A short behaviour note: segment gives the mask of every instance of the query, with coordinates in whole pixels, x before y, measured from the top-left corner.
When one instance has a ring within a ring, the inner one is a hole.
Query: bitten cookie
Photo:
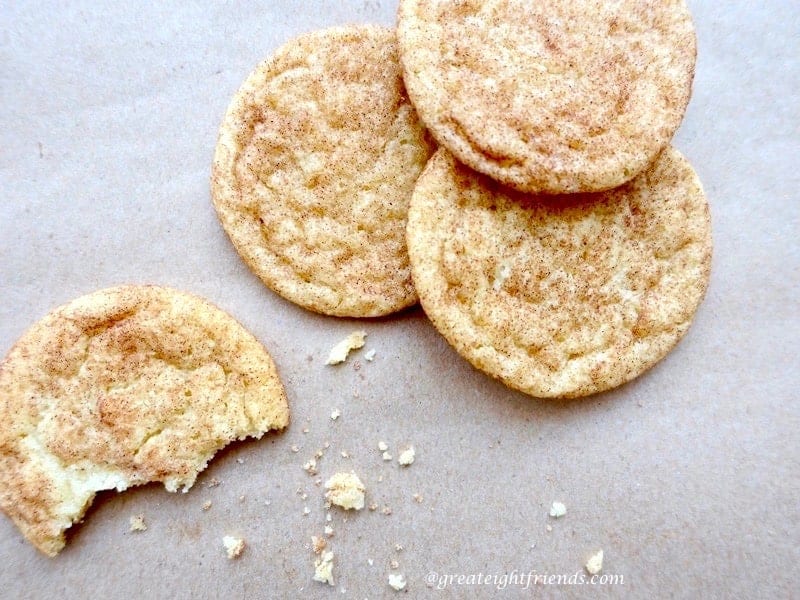
[[[404,238],[408,204],[415,181],[434,149],[406,96],[399,66],[395,31],[375,26],[354,26],[316,31],[289,42],[256,68],[234,97],[221,126],[213,165],[212,196],[220,221],[243,259],[268,287],[293,302],[311,310],[335,316],[366,317],[386,315],[416,303]]]
[[[39,550],[53,557],[65,546],[64,531],[83,516],[98,490],[124,489],[149,482],[162,482],[168,491],[187,490],[215,453],[229,442],[287,426],[289,415],[286,397],[272,360],[262,345],[229,315],[197,297],[166,288],[150,286],[122,286],[91,293],[56,309],[27,331],[0,364],[0,507]]]
[[[696,59],[696,39],[690,14],[683,0],[622,0],[615,2],[595,0],[400,0],[398,36],[406,86],[411,99],[432,135],[462,162],[499,181],[525,192],[564,193],[601,191],[622,185],[644,169],[668,144],[681,121],[690,97]]]
[[[434,155],[418,182],[411,203],[407,236],[414,280],[424,311],[449,343],[473,365],[512,387],[537,397],[578,397],[609,389],[633,379],[665,356],[686,332],[708,285],[712,247],[709,211],[701,184],[688,162],[675,149],[666,149],[648,170],[624,186],[608,192],[559,196],[526,195],[509,189],[457,163],[443,148]]]

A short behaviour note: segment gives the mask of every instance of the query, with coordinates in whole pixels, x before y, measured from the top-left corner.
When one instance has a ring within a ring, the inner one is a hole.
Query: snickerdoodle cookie
[[[398,35],[405,82],[411,99],[432,135],[462,162],[499,181],[525,192],[564,193],[601,191],[621,185],[643,170],[668,144],[681,121],[690,97],[696,59],[696,40],[692,20],[684,0],[621,0],[613,2],[597,0],[400,0]]]
[[[314,32],[290,41],[251,73],[233,99],[221,127],[213,165],[212,196],[220,221],[243,259],[268,287],[291,301],[313,311],[337,316],[368,317],[392,313],[416,303],[404,238],[408,204],[414,183],[434,148],[405,93],[398,58],[395,31],[377,26],[350,26]]]
[[[91,293],[56,309],[26,331],[0,365],[0,506],[30,542],[47,555],[54,556],[65,546],[64,531],[81,519],[98,491],[125,488],[150,482],[162,482],[169,491],[189,488],[216,452],[231,441],[287,426],[289,414],[286,397],[272,360],[265,348],[232,317],[200,298],[168,288],[149,286],[122,286]]]
[[[475,366],[524,393],[539,397],[576,397],[603,391],[631,380],[664,357],[687,331],[708,284],[712,245],[709,210],[700,182],[688,162],[675,149],[667,148],[647,170],[626,185],[608,192],[554,196],[532,195],[514,191],[459,164],[444,148],[437,151],[419,180],[411,202],[407,236],[414,280],[424,311],[448,342]]]

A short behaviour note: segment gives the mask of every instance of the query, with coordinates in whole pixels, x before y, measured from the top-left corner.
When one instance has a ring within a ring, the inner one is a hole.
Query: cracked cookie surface
[[[609,389],[631,380],[665,356],[687,330],[706,289],[710,272],[712,244],[709,209],[700,182],[687,160],[673,148],[666,149],[649,169],[621,188],[606,192],[557,196],[532,195],[514,191],[457,163],[447,151],[439,149],[421,176],[411,201],[407,236],[414,280],[424,311],[447,341],[475,366],[514,388],[537,397],[579,397]]]
[[[150,482],[162,482],[169,491],[187,490],[215,453],[230,442],[287,426],[289,414],[286,398],[272,359],[261,344],[232,317],[198,297],[167,288],[151,286],[121,286],[88,294],[52,311],[23,335],[0,365],[0,410],[4,424],[0,431],[0,507],[39,550],[53,557],[65,546],[64,531],[81,518],[98,491],[125,488]]]
[[[601,191],[621,185],[643,170],[668,144],[681,121],[690,97],[696,57],[696,39],[690,14],[683,0],[622,0],[614,2],[595,0],[457,0],[401,0],[398,18],[398,36],[405,81],[411,99],[432,135],[462,162],[506,184],[526,192],[565,193]]]
[[[287,43],[252,72],[235,96],[221,126],[212,172],[212,196],[220,221],[243,259],[268,287],[289,300],[313,311],[338,316],[367,317],[389,314],[416,303],[404,237],[408,204],[413,185],[434,148],[406,95],[399,66],[395,31],[377,26],[351,26],[312,32]]]

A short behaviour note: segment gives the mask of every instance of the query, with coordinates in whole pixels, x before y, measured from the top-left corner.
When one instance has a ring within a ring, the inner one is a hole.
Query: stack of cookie
[[[707,287],[711,255],[710,217],[702,188],[689,163],[668,144],[681,121],[690,96],[697,46],[690,14],[682,0],[623,0],[618,2],[554,0],[533,3],[509,0],[448,2],[424,0],[401,1],[398,32],[406,87],[422,120],[441,146],[416,185],[410,208],[408,242],[414,281],[425,311],[441,333],[471,363],[523,392],[542,397],[575,397],[602,391],[631,380],[663,357],[685,333]]]
[[[381,316],[420,302],[436,328],[472,364],[510,386],[537,397],[579,397],[615,387],[637,376],[664,356],[686,332],[708,284],[711,255],[710,217],[701,184],[688,162],[669,145],[690,99],[696,52],[693,24],[683,0],[547,1],[531,3],[514,0],[401,0],[397,32],[372,26],[336,28],[303,36],[285,45],[250,75],[230,105],[222,126],[213,166],[212,195],[221,221],[241,256],[272,290],[309,309],[336,316]]]

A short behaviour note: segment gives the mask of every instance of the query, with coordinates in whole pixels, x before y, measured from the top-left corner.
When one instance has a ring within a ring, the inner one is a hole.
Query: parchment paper
[[[690,2],[699,35],[699,59],[693,99],[674,144],[695,164],[711,200],[715,245],[712,285],[688,335],[666,359],[639,379],[613,392],[572,402],[537,401],[508,389],[467,365],[439,336],[418,308],[390,318],[362,322],[312,315],[273,294],[243,265],[219,225],[210,201],[208,179],[217,128],[231,96],[254,65],[291,37],[312,29],[353,22],[395,23],[393,1],[276,1],[263,2],[4,2],[0,16],[0,354],[51,308],[99,288],[126,282],[165,284],[202,295],[234,315],[270,349],[287,388],[293,417],[288,431],[224,450],[188,494],[170,494],[157,486],[101,495],[55,560],[40,555],[5,517],[0,517],[0,598],[295,598],[391,598],[398,594],[386,584],[389,573],[404,573],[410,598],[628,597],[641,598],[788,598],[797,594],[800,529],[799,371],[800,97],[800,3],[788,0],[759,3]],[[319,463],[319,477],[355,469],[380,509],[352,514],[332,510],[336,588],[311,581],[314,557],[308,544],[326,525],[322,491],[300,467],[327,440],[331,445]],[[581,572],[590,553],[604,549],[604,573],[623,577],[619,585],[524,584],[528,573],[567,576]],[[376,354],[371,364],[358,352],[341,368],[323,366],[329,349],[352,330],[363,327]],[[386,441],[395,457],[406,443],[416,446],[417,459],[409,469],[381,460],[378,441]],[[239,560],[228,561],[221,543],[226,534],[243,536],[249,545]],[[547,515],[554,499],[565,503],[568,513],[556,521]],[[143,514],[148,531],[129,533],[128,518]]]

